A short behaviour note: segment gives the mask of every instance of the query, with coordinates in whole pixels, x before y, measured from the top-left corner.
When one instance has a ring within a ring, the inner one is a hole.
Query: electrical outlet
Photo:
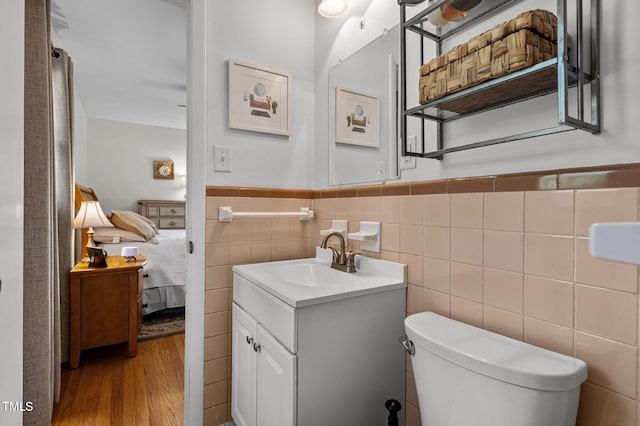
[[[400,162],[400,170],[403,170],[416,168],[416,157],[410,156],[402,156]],[[417,145],[417,136],[409,136],[407,139],[407,152],[414,152]]]
[[[231,172],[231,157],[230,153],[231,147],[227,146],[214,145],[214,171],[221,172]]]
[[[385,171],[386,165],[385,161],[378,161],[376,162],[377,170],[378,180],[384,180],[385,178]]]

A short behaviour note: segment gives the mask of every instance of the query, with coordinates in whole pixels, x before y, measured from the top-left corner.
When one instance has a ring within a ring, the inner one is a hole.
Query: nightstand
[[[137,353],[137,338],[142,322],[142,304],[143,268],[146,258],[138,254],[136,262],[128,262],[121,256],[107,256],[107,267],[99,267],[89,268],[88,262],[79,262],[70,270],[70,369],[78,368],[81,350],[127,342],[129,357],[135,357]]]

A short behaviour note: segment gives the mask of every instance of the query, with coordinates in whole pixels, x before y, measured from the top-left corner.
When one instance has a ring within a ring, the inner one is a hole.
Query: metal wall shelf
[[[433,32],[426,30],[427,15],[447,1],[437,0],[425,7],[411,18],[406,20],[406,7],[412,4],[399,0],[401,19],[401,122],[402,156],[409,156],[442,159],[445,154],[531,138],[570,130],[581,129],[595,134],[601,131],[601,92],[599,76],[600,0],[590,0],[590,16],[589,35],[590,63],[586,68],[584,57],[583,17],[582,0],[575,0],[576,33],[573,46],[576,52],[576,66],[569,64],[567,18],[567,0],[557,0],[557,16],[558,28],[557,57],[515,72],[448,95],[422,105],[407,108],[407,33],[412,32],[420,37],[420,63],[424,63],[424,39],[436,44],[436,55],[442,54],[442,41],[470,28],[491,15],[521,2],[523,0],[484,0],[475,8],[471,10],[465,20],[458,22],[451,22]],[[448,148],[444,147],[443,127],[445,123],[472,115],[503,107],[555,92],[558,92],[558,126],[505,136]],[[422,119],[422,143],[420,152],[408,152],[406,143],[407,123],[409,117]],[[426,152],[425,120],[437,122],[435,151]],[[576,116],[569,115],[569,88],[576,91]],[[590,116],[586,118],[584,109],[585,99],[584,94],[586,85],[590,85]],[[484,104],[480,107],[467,107],[477,104],[480,99]],[[509,95],[496,96],[500,91]]]

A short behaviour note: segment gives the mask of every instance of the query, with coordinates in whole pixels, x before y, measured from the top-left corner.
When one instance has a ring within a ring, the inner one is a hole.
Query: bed
[[[128,241],[114,242],[120,238],[109,239],[99,238],[98,228],[95,233],[94,238],[96,245],[100,246],[110,255],[120,255],[122,247],[137,247],[139,253],[144,254],[147,259],[144,269],[143,304],[143,315],[166,309],[185,307],[186,271],[186,235],[184,229],[159,229],[153,238],[139,238],[143,241]],[[77,210],[82,201],[99,200],[92,188],[76,184],[75,195],[75,204]],[[87,230],[82,229],[82,247],[85,247],[88,239]],[[112,223],[120,224],[111,216]],[[139,216],[132,212],[125,212],[132,215]]]

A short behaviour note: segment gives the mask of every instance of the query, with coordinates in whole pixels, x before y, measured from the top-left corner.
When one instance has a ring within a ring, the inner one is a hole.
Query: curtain
[[[49,425],[54,403],[59,397],[60,387],[61,339],[61,301],[68,301],[68,275],[73,259],[72,203],[71,132],[70,72],[71,66],[65,52],[51,49],[49,27],[49,0],[25,0],[25,58],[24,171],[24,230],[23,383],[23,399],[33,403],[33,411],[23,412],[24,425]]]
[[[73,117],[73,65],[68,55],[64,50],[56,48],[53,52],[52,59],[53,120],[54,142],[54,165],[55,199],[57,234],[58,264],[59,290],[59,308],[58,315],[53,318],[60,326],[57,352],[61,354],[61,361],[69,360],[69,294],[70,280],[68,271],[73,266],[74,252],[74,244],[73,217],[74,213],[73,194],[73,184],[74,180],[73,171],[72,141]]]
[[[23,390],[24,400],[33,402],[33,411],[23,413],[23,423],[31,425],[46,425],[52,411],[55,394],[55,372],[52,368],[53,346],[52,301],[54,277],[53,248],[52,240],[53,228],[52,205],[53,192],[51,159],[52,155],[52,110],[50,100],[51,85],[50,70],[51,66],[48,26],[49,7],[47,0],[25,0],[25,91],[24,192],[24,282],[23,317]]]

